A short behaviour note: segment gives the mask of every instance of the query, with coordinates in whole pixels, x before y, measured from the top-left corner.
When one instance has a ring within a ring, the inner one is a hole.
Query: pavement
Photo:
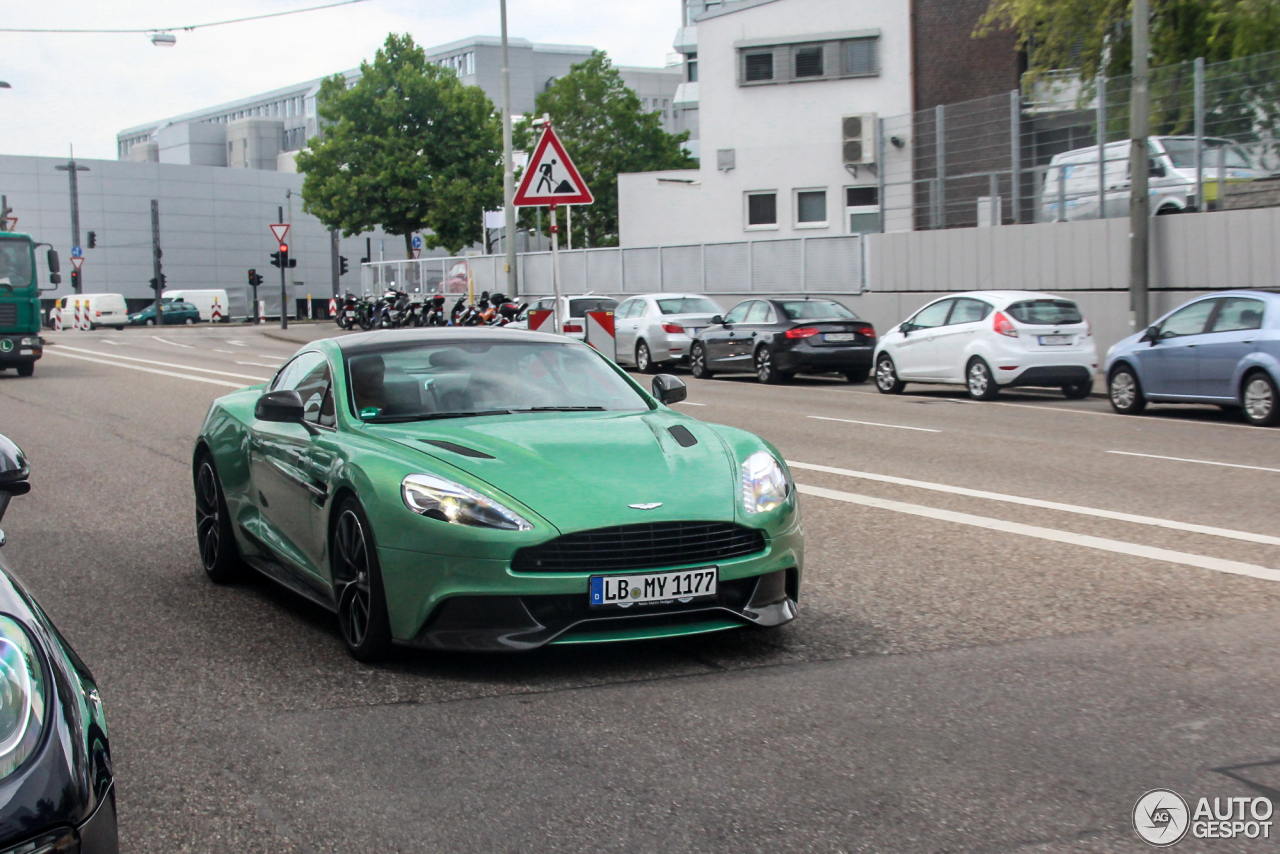
[[[337,330],[309,323],[281,331],[241,326],[56,333],[32,380],[0,372],[0,428],[31,457],[33,491],[10,506],[5,556],[96,674],[108,707],[124,850],[148,852],[670,851],[1117,852],[1148,850],[1131,829],[1133,803],[1148,789],[1167,786],[1187,797],[1280,797],[1280,622],[1280,521],[1271,502],[1280,473],[1280,436],[1208,407],[1152,407],[1146,417],[1115,416],[1105,402],[1023,390],[980,404],[953,388],[912,386],[900,397],[820,377],[769,388],[744,377],[689,382],[688,415],[754,430],[791,460],[805,516],[807,561],[800,619],[776,632],[739,631],[668,642],[553,648],[518,657],[404,652],[379,668],[349,659],[330,616],[259,579],[219,588],[204,579],[194,548],[190,478],[191,442],[213,398],[271,375],[302,342]],[[1177,851],[1274,851],[1275,841],[1185,839]]]

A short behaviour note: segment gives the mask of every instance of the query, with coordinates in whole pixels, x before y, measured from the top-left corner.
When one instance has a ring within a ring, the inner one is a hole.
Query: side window
[[[331,390],[330,373],[327,361],[323,361],[303,377],[296,387],[304,405],[304,420],[311,423],[326,426],[334,426],[334,408]]]
[[[636,306],[632,309],[630,317],[638,318],[643,317],[648,313],[649,305],[647,301],[641,299],[636,301]]]
[[[620,305],[615,314],[616,319],[626,319],[630,318],[637,307],[638,300],[628,300]]]
[[[725,324],[730,324],[743,323],[748,311],[757,301],[748,301],[739,304],[729,311],[729,312],[724,318]]]
[[[1221,307],[1212,325],[1211,332],[1222,332],[1261,329],[1265,305],[1264,301],[1244,298],[1232,297],[1221,300]]]
[[[752,303],[744,322],[750,324],[762,324],[767,322],[769,311],[769,305],[766,301],[757,300]]]
[[[1204,332],[1206,324],[1213,309],[1219,300],[1209,299],[1194,303],[1179,310],[1170,316],[1161,324],[1159,338],[1164,339],[1200,334]]]
[[[304,377],[318,366],[326,361],[324,355],[318,352],[310,351],[299,355],[285,365],[277,374],[270,386],[270,391],[295,389]]]
[[[945,299],[925,307],[912,318],[910,322],[913,326],[920,328],[932,328],[944,325],[951,307],[955,300]]]
[[[985,319],[992,310],[992,306],[979,300],[967,298],[961,298],[956,300],[947,324],[955,324],[977,322]]]

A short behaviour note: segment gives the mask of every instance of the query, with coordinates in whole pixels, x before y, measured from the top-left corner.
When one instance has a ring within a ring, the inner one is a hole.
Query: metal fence
[[[561,250],[561,293],[593,292],[615,294],[663,292],[730,293],[795,293],[858,294],[864,289],[864,243],[860,234],[834,236],[649,247]],[[363,294],[376,293],[392,288],[414,293],[466,294],[469,280],[476,293],[506,290],[505,255],[488,255],[362,264],[361,283]],[[520,295],[545,295],[553,292],[551,252],[530,252],[516,256]]]
[[[1073,220],[1128,215],[1129,113],[1130,77],[1103,78],[1087,83],[1065,74],[1042,78],[1022,91],[881,119],[879,130],[879,194],[882,230],[895,231]],[[1232,207],[1232,193],[1242,197],[1249,184],[1273,182],[1280,163],[1280,52],[1211,64],[1198,60],[1151,70],[1152,210],[1156,214]]]

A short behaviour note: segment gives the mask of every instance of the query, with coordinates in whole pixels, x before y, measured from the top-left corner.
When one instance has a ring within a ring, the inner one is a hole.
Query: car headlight
[[[20,346],[25,347],[34,347],[40,345],[40,338],[28,337],[20,339]]]
[[[767,451],[759,451],[749,456],[742,465],[741,474],[744,507],[747,513],[760,513],[772,510],[783,504],[790,497],[791,487],[786,475],[778,461]]]
[[[414,474],[405,477],[402,483],[402,499],[409,509],[424,516],[451,523],[479,527],[526,531],[534,527],[514,511],[460,484],[430,474]]]
[[[39,743],[46,716],[44,673],[41,662],[29,637],[20,625],[11,618],[0,616],[0,778],[7,777],[23,763]]]

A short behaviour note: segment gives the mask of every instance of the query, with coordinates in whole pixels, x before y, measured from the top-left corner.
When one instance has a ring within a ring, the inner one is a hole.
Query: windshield
[[[26,241],[9,238],[0,240],[0,284],[7,284],[15,290],[30,287],[33,280],[31,244]]]
[[[1250,169],[1252,167],[1243,151],[1226,140],[1205,140],[1203,163],[1204,169],[1216,169],[1225,152],[1225,167],[1230,168]],[[1195,139],[1163,139],[1162,143],[1174,167],[1181,169],[1195,169]]]
[[[618,304],[617,300],[609,298],[587,298],[583,299],[573,299],[569,301],[569,316],[576,318],[585,317],[586,312],[601,311],[612,311]]]
[[[781,303],[782,308],[788,319],[793,320],[826,319],[824,318],[858,319],[856,315],[842,305],[828,300],[805,300],[801,301],[785,301]]]
[[[1067,300],[1040,299],[1018,302],[1010,305],[1007,310],[1014,319],[1022,323],[1034,325],[1057,325],[1078,324],[1084,321],[1076,304]]]
[[[683,297],[681,298],[658,299],[657,302],[661,313],[665,315],[700,313],[715,315],[721,313],[719,306],[709,299],[702,297]]]
[[[347,364],[353,414],[368,422],[410,421],[530,411],[648,411],[648,402],[593,349],[577,343],[511,342],[427,342],[395,350],[349,355]]]

